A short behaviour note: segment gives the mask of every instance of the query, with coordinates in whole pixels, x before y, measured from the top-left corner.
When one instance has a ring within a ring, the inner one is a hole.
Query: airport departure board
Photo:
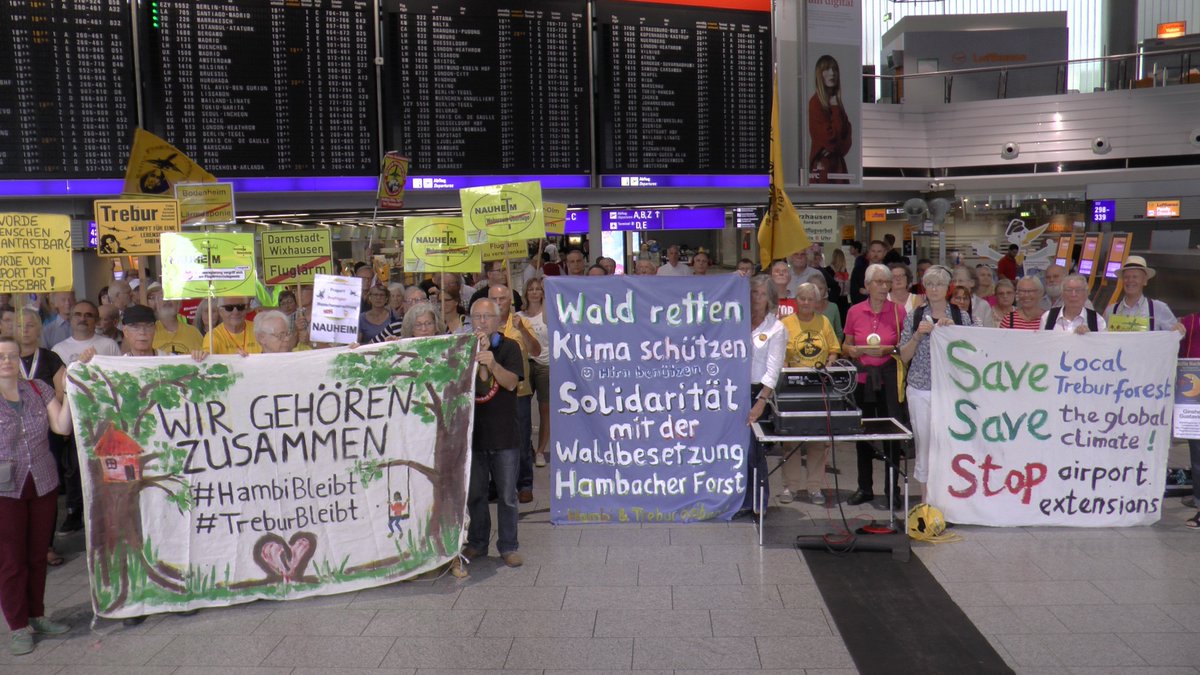
[[[265,176],[372,175],[379,171],[375,82],[375,3],[367,0],[141,0],[141,21],[147,56],[143,63],[148,127],[217,176]]]
[[[385,4],[384,36],[387,52],[384,70],[387,145],[412,157],[412,175],[445,174],[586,174],[591,170],[589,66],[588,55],[590,28],[585,0],[390,0]]]
[[[766,11],[725,8],[732,5],[748,6],[756,3],[702,2],[683,4],[659,4],[634,0],[598,0],[595,4],[598,29],[597,70],[599,97],[597,104],[599,172],[605,174],[640,172],[720,174],[763,173],[768,172],[772,60],[769,4],[761,3]]]
[[[115,177],[123,174],[133,130],[137,124],[130,6],[127,0],[1,0],[0,5],[0,107],[0,176],[8,178]]]

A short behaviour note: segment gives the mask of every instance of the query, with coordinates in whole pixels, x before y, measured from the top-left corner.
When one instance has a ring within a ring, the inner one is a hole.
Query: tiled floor
[[[537,502],[526,507],[519,534],[526,566],[509,570],[492,558],[472,564],[470,579],[426,579],[348,594],[285,603],[259,602],[232,608],[203,610],[193,617],[154,616],[135,629],[102,620],[90,631],[87,582],[78,535],[63,544],[72,554],[67,566],[52,571],[47,596],[52,615],[76,624],[68,637],[43,641],[32,655],[17,658],[0,649],[0,673],[237,674],[507,672],[546,674],[573,671],[854,673],[854,667],[800,553],[792,549],[758,547],[749,523],[556,528],[548,524],[545,469],[538,470]],[[963,542],[940,545],[917,544],[915,551],[1006,660],[1019,673],[1199,673],[1200,650],[1200,534],[1184,530],[1179,524],[1193,513],[1171,499],[1162,523],[1154,527],[1112,530],[959,528]],[[825,518],[827,511],[796,502],[782,515]],[[848,511],[848,515],[883,516],[869,505]],[[852,450],[840,450],[841,466],[852,466]]]

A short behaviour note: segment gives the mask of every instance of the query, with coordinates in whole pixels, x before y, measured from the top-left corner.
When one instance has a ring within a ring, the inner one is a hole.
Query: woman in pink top
[[[868,298],[849,309],[844,330],[843,352],[846,356],[855,360],[859,370],[856,397],[864,418],[888,418],[903,419],[903,409],[900,398],[901,386],[896,359],[893,358],[906,315],[904,308],[887,299],[892,285],[892,274],[888,267],[874,263],[867,268],[865,276]],[[858,488],[846,503],[856,505],[874,500],[873,485],[873,461],[876,452],[870,443],[861,441],[857,443]],[[890,462],[896,463],[898,457],[898,444],[885,441],[884,447]],[[888,497],[894,503],[900,503],[901,499],[896,488],[897,471],[893,476]]]

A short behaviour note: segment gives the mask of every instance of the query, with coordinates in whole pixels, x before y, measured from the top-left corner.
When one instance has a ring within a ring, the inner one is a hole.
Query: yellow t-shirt
[[[181,321],[177,323],[178,329],[173,333],[167,331],[163,323],[157,321],[153,345],[154,349],[175,355],[188,354],[203,348],[203,337],[198,329]]]
[[[522,339],[520,330],[514,322],[514,318],[521,322],[529,333],[533,335],[533,329],[528,320],[514,313],[510,312],[509,318],[502,332],[504,336],[517,342],[521,349],[524,370],[522,379],[518,386],[517,391],[517,396],[530,396],[533,392],[530,380],[530,372],[529,357]]]
[[[210,347],[209,351],[214,354],[237,354],[239,349],[243,349],[247,353],[254,354],[261,353],[261,347],[255,339],[252,321],[246,320],[244,330],[238,335],[232,335],[224,324],[218,325],[204,340],[205,346]]]
[[[795,313],[784,318],[782,322],[788,332],[785,362],[786,367],[814,367],[818,364],[824,364],[828,361],[830,354],[840,354],[840,344],[828,319],[821,314],[814,314],[813,318],[806,322],[801,321]]]

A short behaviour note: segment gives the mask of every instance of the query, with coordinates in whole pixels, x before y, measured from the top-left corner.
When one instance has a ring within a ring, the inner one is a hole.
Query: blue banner
[[[730,519],[742,503],[748,483],[750,353],[747,279],[736,274],[710,277],[547,277],[545,318],[548,326],[551,376],[551,517],[553,523],[639,522],[682,522]]]

